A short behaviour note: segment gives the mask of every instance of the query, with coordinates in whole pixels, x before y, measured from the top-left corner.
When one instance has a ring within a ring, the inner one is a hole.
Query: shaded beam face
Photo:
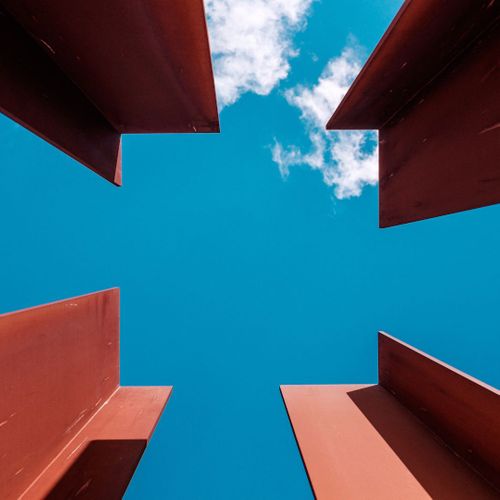
[[[497,28],[479,40],[427,91],[420,94],[420,99],[404,110],[380,130],[380,168],[379,172],[380,190],[380,226],[385,227],[493,204],[500,202],[500,99],[497,92],[500,87],[500,70],[497,66],[500,49],[500,30]]]
[[[60,495],[69,491],[86,491],[87,498],[122,498],[121,494],[126,488],[132,477],[139,460],[171,393],[171,387],[119,387],[107,401],[105,405],[101,406],[69,443],[62,449],[38,478],[30,486],[25,493],[27,498],[44,498],[48,495]],[[92,496],[93,492],[107,492],[102,496]],[[88,482],[91,475],[94,486],[90,488]],[[101,470],[98,464],[106,466]]]
[[[203,0],[153,0],[124,2],[117,0],[103,2],[96,0],[0,0],[0,5],[9,15],[3,14],[3,22],[12,25],[9,32],[2,33],[4,44],[0,91],[0,106],[4,112],[116,184],[122,180],[117,165],[119,158],[119,135],[124,133],[197,132],[219,132],[219,125]],[[113,157],[117,172],[113,178],[97,161],[82,156],[96,154],[107,135],[90,120],[90,115],[115,138],[114,148],[107,145],[105,153]],[[54,117],[69,122],[72,127],[65,141],[61,140],[65,124],[43,125]],[[32,105],[23,107],[23,100],[27,95]],[[80,142],[86,137],[89,141],[80,148]],[[16,89],[19,84],[22,88],[22,96]]]
[[[3,10],[0,2],[0,41],[2,48],[0,52],[0,111],[108,180],[118,185],[121,183],[121,142],[120,135],[71,80],[66,76],[49,56],[22,28],[15,19]]]
[[[499,452],[498,433],[500,429],[500,397],[498,391],[480,383],[382,333],[379,338],[380,366],[380,385],[324,385],[282,386],[281,391],[314,494],[318,498],[416,498],[491,499],[499,497],[498,478]],[[464,433],[457,442],[455,431]]]
[[[448,498],[458,500],[468,500],[472,498],[491,499],[498,498],[498,494],[460,458],[442,444],[424,424],[386,390],[378,385],[318,385],[314,386],[282,386],[281,390],[286,406],[315,497],[321,500],[330,498],[349,499],[368,498],[372,499],[403,498],[417,499]]]
[[[106,499],[110,500],[122,498],[131,478],[146,447],[146,441],[140,440],[102,440],[100,441],[91,441],[85,448],[68,470],[44,499],[49,500],[65,500],[69,498]]]
[[[500,490],[500,394],[498,390],[480,382],[401,342],[385,334],[379,334],[379,384],[385,388],[399,400],[413,413],[443,439],[445,443],[470,464],[484,477],[490,481]]]
[[[170,394],[171,387],[140,387],[128,388],[119,386],[119,290],[113,289],[0,316],[0,498],[5,499],[16,499],[23,495],[27,498],[44,498],[58,483],[71,465],[92,441],[113,440],[141,440],[147,443]]]
[[[327,129],[379,129],[380,151],[380,227],[386,227],[493,204],[500,202],[500,129],[498,122],[500,114],[498,53],[500,49],[500,35],[499,22],[500,2],[483,0],[458,0],[451,2],[436,0],[421,2],[412,0],[405,3],[327,125]]]

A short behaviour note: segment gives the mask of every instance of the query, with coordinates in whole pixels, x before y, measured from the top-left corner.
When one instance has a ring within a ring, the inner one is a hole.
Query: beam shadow
[[[148,441],[139,439],[137,440],[96,440],[89,443],[47,496],[45,500],[90,499],[121,500],[144,451]]]
[[[499,493],[470,467],[465,461],[458,456],[433,432],[427,427],[412,413],[385,389],[380,384],[348,392],[350,398],[415,478],[432,498],[456,500],[461,499],[476,499],[499,498]]]

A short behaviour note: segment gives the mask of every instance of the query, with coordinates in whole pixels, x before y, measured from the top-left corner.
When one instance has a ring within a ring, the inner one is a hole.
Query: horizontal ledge
[[[76,461],[90,443],[97,441],[143,441],[147,443],[151,436],[172,392],[172,387],[119,387],[107,401],[103,402],[89,420],[67,445],[56,456],[32,484],[22,495],[28,498],[45,498],[56,486],[72,463]],[[133,473],[132,469],[129,479]]]
[[[451,1],[435,0],[406,0],[345,96],[326,125],[327,130],[350,129],[380,129],[403,108],[412,101],[426,88],[433,85],[434,80],[458,58],[485,32],[491,28],[497,20],[500,8],[499,3],[480,0],[455,0]]]

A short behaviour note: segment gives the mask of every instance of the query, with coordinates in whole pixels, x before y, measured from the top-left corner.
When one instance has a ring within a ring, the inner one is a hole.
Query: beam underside
[[[380,227],[387,227],[494,204],[500,202],[500,100],[496,97],[500,82],[498,60],[500,23],[499,19],[500,3],[486,0],[458,0],[453,2],[431,0],[427,2],[406,1],[328,123],[327,129],[378,129],[380,142]]]
[[[85,489],[89,498],[117,499],[121,497],[133,475],[144,450],[171,393],[171,387],[120,387],[113,395],[86,424],[74,438],[59,453],[43,473],[25,493],[26,499],[51,498],[66,498],[68,493]]]
[[[80,90],[59,68],[46,53],[20,26],[10,15],[4,12],[0,5],[0,43],[2,47],[0,54],[0,111],[111,182],[121,184],[121,168],[120,135],[109,123]]]
[[[219,122],[203,0],[172,0],[167,5],[161,0],[149,0],[142,2],[101,1],[69,2],[62,0],[0,0],[0,39],[3,49],[0,58],[0,111],[116,185],[121,185],[121,133],[174,133],[219,132]]]
[[[138,133],[218,131],[218,118],[203,0],[168,0],[149,0],[125,2],[118,0],[91,0],[71,2],[64,0],[0,0],[27,32],[46,47],[50,47],[49,54],[69,78],[76,83],[116,129],[122,133]]]
[[[500,202],[500,99],[496,97],[500,83],[500,69],[498,65],[498,55],[500,47],[500,30],[496,29],[480,40],[424,93],[414,102],[380,130],[380,227],[386,227],[494,204]]]
[[[402,110],[419,94],[427,87],[457,59],[483,34],[493,29],[500,10],[500,4],[486,0],[429,0],[425,2],[406,0],[377,45],[327,124],[328,130],[341,129],[380,129]]]

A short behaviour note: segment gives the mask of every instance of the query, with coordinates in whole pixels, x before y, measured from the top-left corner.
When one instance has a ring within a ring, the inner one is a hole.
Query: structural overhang
[[[327,129],[379,129],[380,146],[380,226],[385,227],[483,206],[500,202],[500,79],[498,56],[500,49],[499,0],[406,0],[395,18],[327,124]]]
[[[124,133],[219,132],[219,124],[203,0],[172,0],[118,1],[79,0],[70,2],[62,0],[0,0],[0,37],[3,49],[0,58],[0,110],[46,140],[117,185],[121,184],[121,153],[120,136]]]

